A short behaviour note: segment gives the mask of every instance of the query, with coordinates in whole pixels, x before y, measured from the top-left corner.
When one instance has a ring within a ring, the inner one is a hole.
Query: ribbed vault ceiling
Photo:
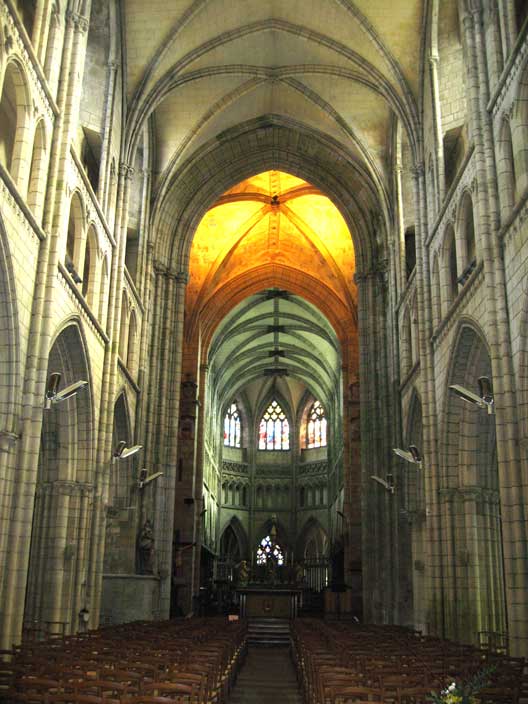
[[[365,165],[381,191],[388,186],[388,141],[392,113],[398,114],[408,126],[415,122],[420,72],[420,43],[415,39],[421,35],[424,3],[417,0],[314,0],[268,0],[174,0],[170,3],[125,0],[127,59],[127,82],[132,134],[147,116],[153,115],[156,146],[155,176],[159,185],[202,146],[233,127],[263,115],[275,114],[298,121],[333,138]]]
[[[214,337],[209,354],[209,378],[213,395],[221,408],[243,389],[258,381],[259,396],[263,397],[273,382],[279,380],[284,397],[290,380],[298,381],[328,408],[333,408],[340,386],[341,353],[339,343],[332,327],[326,318],[313,306],[298,296],[278,289],[270,289],[246,299],[232,310],[221,323]]]
[[[241,182],[222,195],[205,215],[194,236],[191,252],[188,284],[186,292],[186,339],[198,341],[198,335],[206,349],[210,338],[206,330],[213,330],[227,313],[250,293],[274,286],[290,290],[295,293],[308,290],[308,299],[322,311],[331,310],[335,337],[336,331],[342,343],[356,333],[356,291],[353,279],[355,260],[352,238],[344,219],[331,200],[307,182],[289,174],[277,171],[268,171]],[[264,271],[266,282],[247,292],[248,281],[260,280]]]

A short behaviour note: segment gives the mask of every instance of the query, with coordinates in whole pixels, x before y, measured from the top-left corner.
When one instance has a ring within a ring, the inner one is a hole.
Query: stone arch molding
[[[328,534],[327,532],[319,520],[313,516],[310,516],[303,525],[296,542],[296,555],[297,559],[302,559],[309,542],[312,537],[316,537],[320,540],[317,546],[320,551],[319,557],[326,557],[325,553],[328,549]],[[326,545],[323,544],[326,540]]]
[[[91,481],[95,478],[89,475],[93,472],[92,443],[86,441],[86,437],[93,437],[95,412],[91,368],[88,351],[88,346],[81,320],[76,316],[70,316],[60,324],[51,340],[48,359],[55,350],[56,357],[60,363],[61,369],[51,369],[48,363],[47,376],[54,371],[62,371],[61,386],[65,386],[82,378],[88,381],[88,386],[74,398],[78,408],[77,414],[81,413],[84,417],[83,425],[85,438],[83,442],[84,461],[80,464],[79,468],[85,481]]]
[[[458,384],[475,390],[478,373],[477,362],[482,365],[482,354],[489,361],[489,371],[491,375],[491,357],[490,348],[485,333],[476,321],[468,317],[464,317],[459,323],[457,331],[455,335],[449,364],[444,397],[442,405],[443,429],[441,436],[443,440],[442,447],[443,465],[444,469],[442,480],[446,486],[451,482],[455,481],[455,477],[450,475],[449,469],[452,463],[452,457],[453,447],[459,443],[459,432],[452,434],[453,418],[463,418],[467,416],[468,409],[457,405],[458,401],[450,392],[449,385]],[[458,429],[458,420],[456,424]]]
[[[281,389],[276,387],[271,381],[261,399],[260,399],[256,408],[252,430],[255,440],[258,446],[258,436],[260,423],[268,407],[274,399],[276,400],[285,414],[289,424],[290,442],[290,447],[297,431],[296,418],[294,410],[290,399],[287,399]]]
[[[228,528],[232,529],[238,541],[238,543],[241,557],[249,556],[249,543],[246,531],[237,516],[232,516],[230,520],[223,527],[219,543],[221,544],[224,534]]]
[[[369,271],[386,252],[386,233],[389,229],[389,213],[385,198],[380,193],[365,167],[333,139],[296,121],[270,114],[228,130],[202,148],[175,173],[166,190],[158,196],[152,213],[153,231],[159,233],[155,245],[156,259],[167,268],[177,271],[187,270],[194,233],[208,208],[235,184],[257,173],[273,169],[289,172],[312,183],[332,200],[343,216],[353,238],[358,272]]]
[[[82,516],[93,496],[95,480],[92,451],[94,430],[93,397],[89,386],[75,397],[44,412],[40,449],[35,504],[31,536],[25,615],[27,621],[65,621],[65,633],[73,633],[83,598],[82,585],[86,580],[89,563],[80,558],[88,552],[89,532],[83,531]],[[91,381],[86,342],[80,321],[75,317],[70,317],[59,326],[51,342],[47,374],[53,371],[62,373],[61,384],[67,385],[81,378]],[[66,560],[69,567],[49,570],[49,565],[62,565]],[[72,570],[72,580],[64,579],[64,572],[67,568]],[[43,582],[48,586],[41,592]]]
[[[367,59],[348,45],[338,42],[329,36],[278,18],[270,18],[249,23],[233,31],[214,36],[173,63],[165,72],[156,77],[156,70],[176,40],[178,34],[203,4],[203,0],[195,0],[193,6],[181,16],[168,34],[166,40],[153,56],[132,97],[129,124],[128,152],[132,154],[144,122],[166,95],[199,72],[184,72],[191,64],[218,47],[226,47],[232,41],[248,35],[271,31],[302,38],[334,53],[353,67],[348,73],[348,78],[367,85],[386,99],[390,107],[401,119],[406,128],[413,150],[417,149],[415,136],[419,120],[418,111],[415,99],[398,63],[373,26],[354,3],[349,0],[335,0],[357,20],[359,26],[368,36],[388,66],[390,78]],[[276,81],[284,74],[290,74],[292,66],[280,71],[273,68],[264,69],[256,66],[240,64],[216,67],[215,74],[227,69],[239,73],[257,74]],[[328,66],[326,72],[340,75],[345,71]],[[308,66],[297,67],[306,70]],[[206,71],[210,75],[211,67]]]
[[[0,377],[3,381],[1,385],[5,390],[11,385],[18,389],[20,377],[20,348],[16,284],[13,274],[13,265],[3,221],[0,216]],[[0,450],[9,450],[16,438],[16,394],[1,394],[0,399]]]

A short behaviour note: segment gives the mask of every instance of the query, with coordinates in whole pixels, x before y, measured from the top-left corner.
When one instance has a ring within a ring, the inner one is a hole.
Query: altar
[[[282,586],[251,585],[246,587],[241,587],[237,589],[239,600],[241,618],[266,618],[295,619],[301,606],[302,598],[302,588]]]

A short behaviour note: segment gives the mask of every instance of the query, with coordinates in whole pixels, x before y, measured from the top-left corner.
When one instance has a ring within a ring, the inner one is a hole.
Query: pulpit
[[[246,587],[242,587],[237,590],[240,607],[240,617],[245,618],[256,618],[295,619],[302,604],[302,589],[288,586],[280,586],[252,585]]]

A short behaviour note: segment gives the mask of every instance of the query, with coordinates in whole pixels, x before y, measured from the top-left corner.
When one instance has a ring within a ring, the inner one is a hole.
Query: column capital
[[[134,168],[125,162],[121,162],[119,166],[119,173],[120,175],[125,177],[125,179],[131,179],[134,173]]]
[[[0,430],[0,452],[9,452],[18,440],[20,436],[13,432],[5,430]]]
[[[176,281],[176,283],[185,285],[187,284],[189,280],[189,276],[187,272],[185,271],[181,271],[174,275],[174,277]]]
[[[359,271],[354,274],[354,280],[356,284],[363,283],[368,280],[383,278],[387,274],[388,268],[388,259],[379,259],[374,262],[369,270],[359,272]]]
[[[89,19],[85,16],[80,13],[74,11],[68,10],[66,13],[66,21],[67,25],[71,27],[76,31],[80,33],[87,33],[89,28]]]
[[[415,180],[417,180],[423,177],[425,173],[425,166],[423,161],[419,161],[414,164],[410,170],[412,175]]]

